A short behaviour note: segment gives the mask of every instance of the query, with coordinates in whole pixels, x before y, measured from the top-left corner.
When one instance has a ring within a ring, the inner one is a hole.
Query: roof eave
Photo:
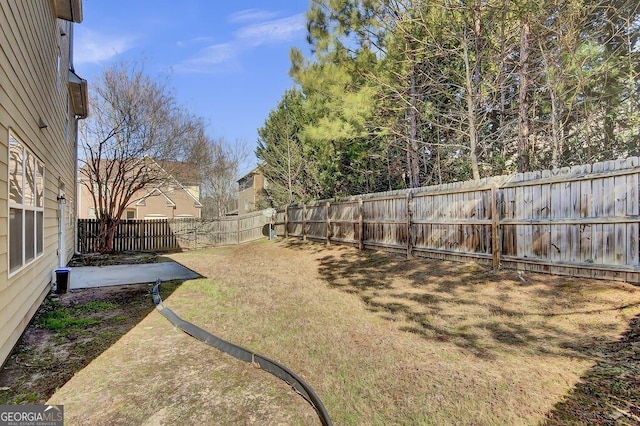
[[[88,116],[88,85],[86,80],[81,78],[73,71],[69,69],[69,90],[72,104],[72,108],[76,118],[83,119]]]
[[[77,23],[81,23],[83,19],[82,0],[54,0],[54,4],[56,15],[59,18],[68,21]]]

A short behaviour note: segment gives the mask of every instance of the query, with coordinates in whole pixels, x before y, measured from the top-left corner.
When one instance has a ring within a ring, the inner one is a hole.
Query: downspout
[[[81,201],[81,185],[79,179],[79,172],[78,168],[79,164],[78,143],[78,120],[74,117],[73,121],[75,129],[74,130],[74,169],[75,195],[75,211],[72,212],[74,225],[73,230],[73,237],[74,255],[79,255],[78,246],[78,212],[82,211]]]
[[[78,118],[74,115],[72,121],[74,125],[73,133],[74,147],[74,169],[75,199],[75,205],[76,209],[73,213],[73,221],[74,225],[73,230],[74,252],[75,256],[79,254],[78,247],[78,212],[82,211],[81,208],[81,203],[80,192],[81,186],[79,182],[79,155],[78,151],[79,147],[78,138],[79,130],[78,132],[79,122]],[[74,27],[73,23],[68,23],[69,31],[69,69],[73,71],[74,69],[73,63],[74,51]],[[70,108],[68,104],[66,108]]]
[[[62,268],[66,266],[66,259],[65,226],[65,211],[66,199],[63,193],[57,197],[58,205],[58,222],[59,227],[58,238],[58,267]]]
[[[77,148],[76,151],[75,160],[76,168],[75,172],[76,192],[76,204],[75,202],[76,210],[74,213],[74,219],[73,221],[75,225],[73,229],[74,245],[74,255],[79,255],[78,246],[78,212],[82,211],[81,199],[80,196],[81,184],[78,179],[78,159]]]

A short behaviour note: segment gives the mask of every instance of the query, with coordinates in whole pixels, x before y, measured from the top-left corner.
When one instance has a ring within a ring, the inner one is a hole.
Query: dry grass
[[[363,252],[347,248],[288,242],[264,242],[233,248],[177,254],[173,258],[208,278],[186,282],[164,301],[174,312],[219,336],[281,362],[300,374],[318,393],[336,424],[538,424],[569,398],[570,392],[606,355],[635,315],[640,313],[640,289],[626,284],[505,272],[495,275],[479,265],[405,259],[381,253]],[[63,403],[69,424],[189,424],[212,422],[219,424],[317,424],[317,418],[309,406],[282,382],[173,330],[169,322],[154,312],[63,387],[49,402]],[[612,407],[601,415],[618,422],[626,419]]]
[[[17,344],[0,373],[0,404],[44,404],[57,389],[134,327],[155,308],[149,296],[149,288],[145,285],[130,285],[125,287],[110,287],[85,290],[74,290],[62,295],[50,294],[40,307],[31,323]],[[171,282],[163,286],[163,297],[167,297],[180,282]]]

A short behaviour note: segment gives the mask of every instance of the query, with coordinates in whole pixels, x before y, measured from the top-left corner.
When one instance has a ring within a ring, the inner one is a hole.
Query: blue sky
[[[243,171],[253,167],[256,161],[253,151],[257,138],[257,128],[262,126],[269,113],[277,104],[285,90],[293,86],[293,82],[288,75],[290,47],[299,47],[308,55],[305,13],[309,3],[304,0],[261,1],[239,0],[228,2],[205,0],[155,0],[151,1],[127,0],[83,0],[84,21],[74,27],[74,64],[77,74],[90,81],[100,75],[103,67],[119,60],[144,62],[146,72],[154,76],[169,76],[169,84],[174,90],[180,104],[207,120],[209,136],[216,139],[223,138],[232,145],[238,140],[245,141],[252,151]]]

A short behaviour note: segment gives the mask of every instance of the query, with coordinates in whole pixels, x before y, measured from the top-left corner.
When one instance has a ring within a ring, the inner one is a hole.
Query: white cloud
[[[306,22],[305,15],[303,13],[280,19],[268,21],[244,27],[237,31],[235,34],[238,40],[249,44],[253,46],[258,46],[262,44],[284,42],[289,41],[306,29]]]
[[[277,16],[279,12],[272,12],[256,9],[247,9],[231,14],[228,19],[228,22],[233,23],[239,23],[254,22],[265,21],[273,18]]]
[[[194,63],[198,63],[217,64],[221,63],[226,62],[235,57],[236,53],[234,47],[228,43],[218,44],[210,46],[206,48],[201,51],[199,56],[188,62]]]
[[[233,33],[233,38],[227,42],[215,44],[200,50],[198,54],[190,59],[176,66],[176,70],[184,72],[217,72],[223,69],[237,69],[239,65],[222,67],[218,65],[228,65],[232,62],[237,62],[242,53],[257,48],[262,45],[269,44],[285,43],[304,33],[306,26],[306,19],[304,13],[302,13],[279,19],[271,19],[278,13],[262,11],[255,9],[248,9],[231,15],[229,21],[237,23],[251,21],[263,21],[242,26]]]
[[[203,44],[211,42],[214,40],[213,37],[197,37],[192,39],[184,41],[180,41],[176,42],[176,46],[180,48],[184,48],[194,44]]]
[[[238,65],[235,60],[237,56],[237,52],[232,44],[226,43],[213,45],[201,50],[198,55],[175,66],[174,69],[176,72],[191,73],[229,72],[233,70],[237,71]]]
[[[77,32],[74,39],[74,62],[77,64],[89,63],[98,64],[105,62],[118,55],[134,47],[136,37],[124,35],[112,35],[104,34],[78,26]]]

